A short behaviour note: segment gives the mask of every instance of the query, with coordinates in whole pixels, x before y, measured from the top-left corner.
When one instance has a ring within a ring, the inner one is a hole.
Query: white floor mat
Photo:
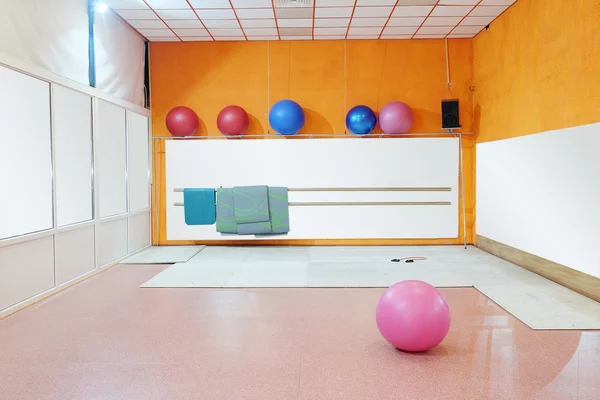
[[[207,246],[152,246],[128,258],[121,262],[123,264],[171,264],[181,262],[185,262],[189,260],[194,256],[203,250]]]
[[[474,287],[533,329],[573,330],[588,329],[600,329],[600,304],[535,274],[475,248],[464,249],[457,246],[438,246],[412,247],[209,247],[186,262],[169,267],[141,286],[147,288],[151,287],[226,288],[278,287],[376,287],[385,288],[398,281],[413,279],[425,281],[437,287]],[[424,255],[428,260],[411,263],[394,263],[391,259]]]

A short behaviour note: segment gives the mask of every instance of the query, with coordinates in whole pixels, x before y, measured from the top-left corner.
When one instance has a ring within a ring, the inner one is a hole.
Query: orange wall
[[[474,96],[476,127],[479,142],[501,139],[598,122],[600,118],[600,0],[519,0],[491,25],[489,31],[483,31],[474,40],[474,70],[476,91]]]
[[[471,40],[449,40],[449,60],[452,85],[446,85],[446,58],[444,40],[381,40],[377,41],[296,41],[151,43],[150,56],[153,136],[169,136],[164,123],[167,112],[175,106],[184,105],[193,108],[201,120],[199,135],[219,135],[216,125],[217,114],[225,105],[236,104],[245,108],[252,120],[247,134],[272,133],[268,125],[268,110],[278,100],[289,98],[298,102],[305,109],[306,121],[301,133],[320,134],[345,133],[345,112],[354,105],[365,104],[377,111],[389,101],[398,100],[407,102],[415,110],[415,121],[411,133],[441,132],[440,101],[445,98],[458,98],[460,102],[461,123],[465,132],[472,131],[473,106],[471,86],[473,81],[473,53]],[[467,211],[468,240],[472,241],[472,212],[473,140],[465,139],[463,148],[464,152]],[[159,243],[176,243],[167,241],[164,229],[164,203],[161,199],[164,180],[162,142],[157,140],[156,180],[161,205]],[[380,243],[398,244],[405,241],[370,241],[374,244]],[[444,243],[461,243],[463,230],[460,226],[461,238]],[[343,243],[370,244],[365,241],[343,241]],[[318,244],[324,241],[302,244]]]

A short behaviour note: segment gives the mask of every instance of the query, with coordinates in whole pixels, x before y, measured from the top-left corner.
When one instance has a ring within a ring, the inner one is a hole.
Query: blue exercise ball
[[[377,118],[375,112],[367,106],[362,105],[358,105],[349,110],[346,117],[346,126],[351,133],[358,135],[363,135],[371,133],[375,128],[377,122]]]
[[[276,132],[282,135],[293,135],[299,132],[302,128],[304,124],[305,118],[304,112],[301,106],[297,103],[291,100],[281,100],[273,105],[269,113],[269,124]]]

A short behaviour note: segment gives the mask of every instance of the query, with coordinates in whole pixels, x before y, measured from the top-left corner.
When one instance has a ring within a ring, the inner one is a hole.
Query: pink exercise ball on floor
[[[169,111],[166,117],[166,125],[169,132],[174,136],[182,137],[187,136],[191,136],[195,134],[199,125],[199,119],[195,112],[190,108],[183,106],[178,106]]]
[[[442,342],[448,333],[450,325],[450,310],[445,298],[436,288],[425,282],[413,280],[408,280],[394,284],[384,292],[379,301],[376,311],[376,321],[380,332],[385,339],[395,347],[403,351],[418,352],[429,350]]]
[[[228,136],[244,135],[249,125],[249,117],[246,111],[242,107],[235,105],[230,105],[221,110],[217,118],[217,127],[221,134]]]
[[[399,134],[408,132],[412,126],[414,119],[414,113],[410,106],[402,102],[391,102],[382,107],[379,113],[379,123],[383,132],[387,134]]]

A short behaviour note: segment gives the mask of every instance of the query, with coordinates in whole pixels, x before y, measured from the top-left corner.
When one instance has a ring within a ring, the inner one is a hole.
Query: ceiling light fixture
[[[101,14],[108,10],[109,6],[106,4],[101,2],[97,2],[96,5],[96,11]]]

